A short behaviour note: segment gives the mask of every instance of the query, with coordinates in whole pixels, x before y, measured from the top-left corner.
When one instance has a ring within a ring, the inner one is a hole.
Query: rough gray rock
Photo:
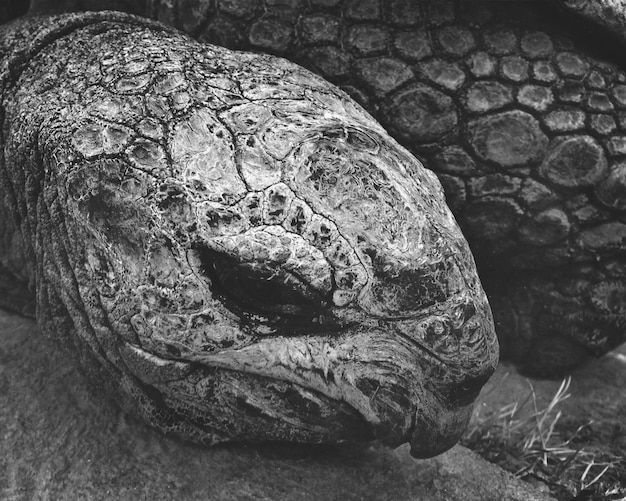
[[[2,98],[2,128],[0,260],[6,269],[36,292],[38,322],[46,336],[77,354],[84,371],[129,410],[163,431],[203,443],[276,440],[315,443],[379,439],[390,447],[409,441],[414,456],[432,456],[452,447],[464,429],[476,395],[497,364],[497,347],[491,315],[469,248],[445,202],[440,183],[357,104],[326,81],[286,60],[203,45],[162,25],[122,14],[106,13],[27,18],[0,28],[0,94]],[[395,87],[403,77],[378,85],[381,90]]]

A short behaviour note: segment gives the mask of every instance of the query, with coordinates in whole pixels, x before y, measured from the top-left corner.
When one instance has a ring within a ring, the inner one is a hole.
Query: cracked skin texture
[[[562,4],[597,18],[593,2],[497,2],[438,0],[219,0],[212,2],[199,0],[151,1],[142,14],[178,27],[198,39],[238,49],[251,49],[282,55],[313,70],[350,93],[396,138],[438,175],[446,192],[447,200],[471,246],[493,310],[503,357],[511,358],[530,373],[551,375],[569,370],[591,354],[601,355],[626,340],[626,74],[618,63],[620,55],[591,31],[589,24],[554,8],[554,4]],[[610,16],[595,21],[613,22]]]
[[[318,443],[378,439],[391,447],[409,441],[414,456],[432,456],[453,446],[466,426],[473,400],[497,363],[497,346],[490,309],[475,270],[471,252],[447,206],[439,181],[346,95],[322,79],[285,60],[202,45],[163,25],[116,12],[24,18],[0,28],[2,127],[0,261],[35,292],[39,325],[46,336],[76,354],[85,373],[127,409],[161,430],[202,443],[278,440]]]

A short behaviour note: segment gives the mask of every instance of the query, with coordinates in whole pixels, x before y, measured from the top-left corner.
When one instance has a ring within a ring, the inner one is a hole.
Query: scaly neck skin
[[[37,126],[21,128],[26,134],[19,139],[22,143],[8,156],[5,148],[0,159],[0,264],[16,278],[28,285],[29,289],[33,290],[35,253],[32,243],[37,221],[35,217],[40,188],[44,173],[41,159],[37,159],[38,143]],[[0,144],[6,145],[10,131],[16,119],[7,114],[18,88],[18,82],[23,71],[31,66],[35,55],[57,39],[61,38],[82,27],[103,20],[118,21],[148,25],[155,23],[124,14],[108,12],[104,13],[89,13],[53,16],[44,21],[38,16],[23,17],[0,27]]]

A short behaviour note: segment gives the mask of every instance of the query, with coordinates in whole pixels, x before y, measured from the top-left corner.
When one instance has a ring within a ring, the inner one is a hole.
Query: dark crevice
[[[212,291],[225,307],[244,319],[254,320],[257,324],[264,317],[265,322],[277,328],[283,328],[294,334],[303,328],[308,331],[314,329],[334,330],[331,324],[320,322],[320,318],[330,317],[327,306],[332,298],[323,296],[295,275],[289,275],[299,286],[300,291],[284,282],[284,277],[268,276],[267,273],[255,272],[230,256],[204,248],[198,250],[202,271],[210,279]]]

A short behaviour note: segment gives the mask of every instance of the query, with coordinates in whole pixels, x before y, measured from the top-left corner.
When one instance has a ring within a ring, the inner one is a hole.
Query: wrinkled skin
[[[493,309],[503,354],[533,374],[558,375],[581,363],[589,354],[601,355],[626,340],[626,164],[626,73],[621,69],[624,19],[623,0],[557,0],[553,2],[432,0],[216,0],[155,0],[133,3],[143,14],[180,28],[200,40],[227,46],[278,54],[305,65],[346,90],[380,121],[386,129],[440,177],[449,202],[473,251]],[[599,33],[592,30],[591,23],[554,9],[555,5],[571,9],[603,26]],[[607,28],[622,36],[619,40],[602,40]]]
[[[36,293],[37,315],[43,333],[77,353],[84,371],[126,407],[158,428],[206,444],[232,440],[284,440],[313,443],[379,439],[392,447],[409,440],[414,456],[432,456],[454,445],[468,421],[472,401],[497,364],[497,347],[490,309],[476,274],[471,252],[446,204],[439,181],[344,94],[320,78],[284,60],[202,45],[161,25],[118,13],[28,18],[0,28],[3,157],[0,166],[0,262]]]

